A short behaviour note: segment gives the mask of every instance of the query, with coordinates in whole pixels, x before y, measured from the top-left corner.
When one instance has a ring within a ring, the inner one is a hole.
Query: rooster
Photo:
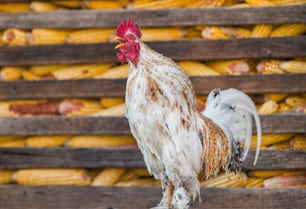
[[[205,111],[199,112],[196,108],[196,102],[194,90],[188,77],[180,67],[173,61],[150,48],[141,41],[141,28],[131,20],[127,19],[122,21],[118,26],[114,40],[119,42],[115,47],[117,57],[121,63],[129,62],[130,72],[127,80],[125,100],[126,115],[133,135],[143,155],[146,166],[150,174],[161,181],[163,194],[162,199],[156,209],[188,209],[196,197],[200,197],[200,180],[215,176],[222,169],[226,171],[232,170],[239,172],[248,152],[252,133],[252,123],[254,118],[257,127],[258,141],[254,166],[258,158],[261,139],[261,124],[254,104],[250,98],[242,92],[235,89],[222,90],[218,89],[212,90],[208,96]]]

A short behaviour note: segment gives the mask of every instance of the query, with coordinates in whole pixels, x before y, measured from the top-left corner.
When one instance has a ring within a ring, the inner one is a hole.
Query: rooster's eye
[[[128,34],[127,37],[127,39],[131,40],[135,40],[136,39],[134,35],[132,34]]]

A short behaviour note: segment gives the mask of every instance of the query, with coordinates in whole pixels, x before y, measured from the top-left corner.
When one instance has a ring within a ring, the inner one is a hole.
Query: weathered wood
[[[58,81],[54,80],[32,81],[0,82],[0,100],[11,100],[34,99],[49,99],[72,98],[89,98],[112,97],[124,97],[125,91],[126,79],[87,79],[83,80],[64,80]],[[225,89],[230,88],[236,88],[246,93],[251,94],[278,93],[306,93],[306,74],[276,74],[274,75],[252,75],[230,76],[197,76],[191,77],[191,80],[197,95],[207,95],[212,89],[217,88]]]
[[[102,148],[98,149],[82,148],[68,148],[64,147],[58,148],[32,148],[29,147],[25,148],[0,148],[0,169],[7,169],[38,168],[55,168],[59,167],[66,168],[92,168],[115,167],[125,167],[130,168],[145,167],[142,155],[137,148]],[[275,151],[271,150],[261,150],[256,166],[253,166],[255,151],[251,150],[243,166],[243,169],[248,170],[276,170],[280,169],[287,170],[306,170],[306,151],[298,150]]]
[[[129,126],[125,117],[92,117],[88,116],[80,117],[50,116],[42,116],[28,117],[22,116],[24,117],[0,117],[0,135],[77,135],[84,135],[123,134],[130,134]],[[292,114],[284,114],[262,115],[261,116],[262,129],[263,133],[306,133],[306,114]]]
[[[32,187],[26,186],[25,187],[12,185],[2,186],[0,188],[0,200],[2,209],[42,209],[66,208],[83,209],[138,209],[151,208],[159,203],[161,196],[161,189],[157,187],[82,187],[64,186],[58,187],[36,186]],[[276,208],[280,209],[295,208],[304,208],[306,199],[306,189],[295,189],[285,188],[279,189],[255,188],[201,188],[201,197],[202,201],[200,204],[197,199],[191,209],[215,209],[219,208],[236,209],[243,209],[247,208],[252,209],[267,209]]]
[[[189,40],[164,41],[148,42],[149,46],[161,53],[176,60],[208,60],[229,59],[252,58],[256,59],[263,58],[282,58],[301,57],[306,56],[306,36],[294,36],[292,37],[256,38],[239,39],[217,40],[205,40],[201,39]],[[114,49],[115,43],[103,43],[99,44],[80,44],[48,45],[26,46],[16,46],[12,47],[4,46],[0,47],[0,65],[26,65],[49,64],[67,64],[111,62],[118,62]]]
[[[306,23],[306,5],[296,5],[294,6],[260,7],[229,7],[215,8],[171,9],[149,10],[116,10],[106,11],[84,10],[58,11],[43,13],[28,12],[20,13],[0,13],[0,28],[8,28],[12,27],[25,29],[32,28],[87,28],[110,27],[116,27],[121,20],[128,17],[136,21],[141,27],[172,26],[209,25],[231,25],[254,24],[266,23],[273,24],[298,23]]]

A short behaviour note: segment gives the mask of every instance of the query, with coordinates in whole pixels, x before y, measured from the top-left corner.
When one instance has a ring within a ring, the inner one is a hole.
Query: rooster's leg
[[[164,193],[163,202],[162,206],[165,208],[169,208],[173,195],[174,188],[172,184],[170,182],[166,187]]]

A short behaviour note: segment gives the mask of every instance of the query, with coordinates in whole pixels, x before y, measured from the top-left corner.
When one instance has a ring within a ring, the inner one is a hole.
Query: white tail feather
[[[231,88],[226,90],[214,89],[208,96],[205,110],[203,110],[202,114],[211,119],[223,129],[228,138],[232,142],[244,142],[244,151],[240,161],[244,161],[247,155],[251,141],[252,135],[252,118],[254,117],[255,122],[257,130],[257,146],[256,153],[254,161],[254,166],[258,159],[260,149],[261,139],[261,125],[260,121],[255,105],[248,95],[236,89]]]

